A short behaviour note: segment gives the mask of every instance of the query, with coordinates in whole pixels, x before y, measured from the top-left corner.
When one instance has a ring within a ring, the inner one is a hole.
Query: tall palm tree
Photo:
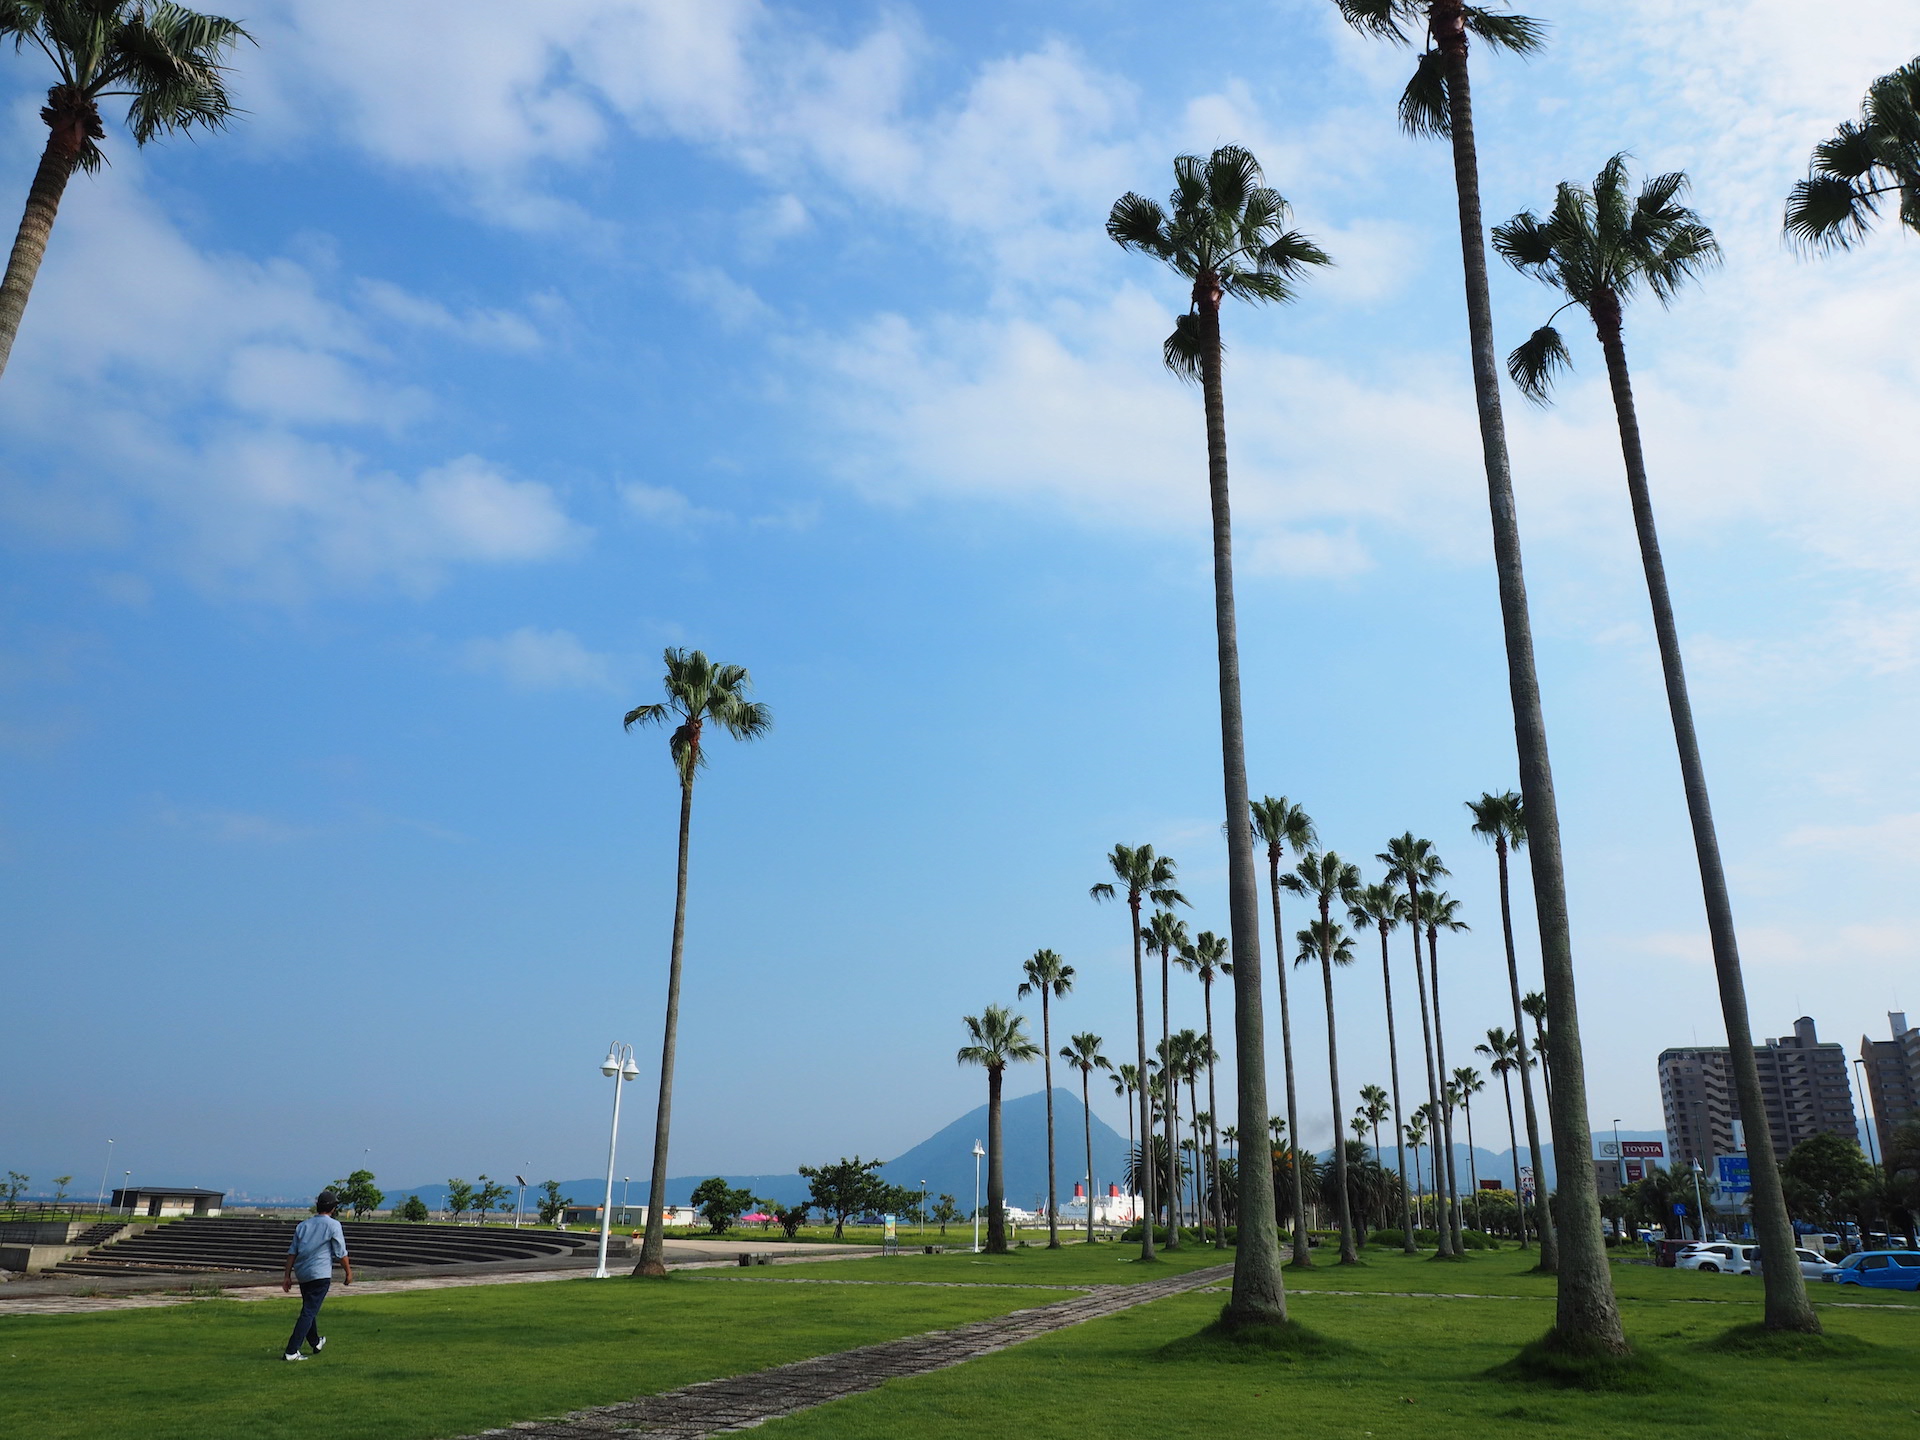
[[[1017,998],[1023,999],[1036,992],[1041,1000],[1043,1032],[1041,1052],[1043,1057],[1046,1092],[1048,1209],[1049,1249],[1060,1248],[1057,1216],[1058,1202],[1057,1191],[1054,1105],[1051,1066],[1052,1054],[1050,1035],[1050,1000],[1070,993],[1075,970],[1051,950],[1043,949],[1035,952],[1023,965],[1024,979],[1017,989]]]
[[[1356,928],[1370,924],[1377,930],[1380,939],[1389,1049],[1394,1131],[1398,1135],[1404,1124],[1399,1075],[1388,934],[1410,913],[1407,897],[1396,890],[1391,883],[1377,883],[1361,888],[1349,906],[1349,917]],[[1404,1254],[1417,1253],[1415,1228],[1406,1181],[1404,1146],[1397,1143],[1397,1167],[1401,1200]]]
[[[1421,1167],[1421,1146],[1427,1141],[1429,1106],[1423,1105],[1417,1108],[1403,1129],[1404,1143],[1414,1150],[1416,1193],[1415,1205],[1416,1217],[1424,1226],[1425,1187]]]
[[[221,129],[235,112],[225,88],[226,57],[240,41],[252,38],[238,23],[160,0],[150,5],[143,0],[0,0],[0,38],[11,37],[17,51],[33,45],[51,62],[57,77],[39,114],[49,131],[0,288],[0,373],[4,372],[67,185],[76,170],[95,173],[106,159],[98,143],[106,137],[100,102],[127,98],[126,123],[139,147],[165,134]]]
[[[985,1067],[989,1084],[987,1165],[988,1253],[1008,1254],[1005,1207],[1004,1151],[1002,1125],[1002,1091],[1005,1070],[1009,1064],[1031,1061],[1042,1054],[1024,1030],[1025,1018],[996,1003],[987,1005],[980,1016],[963,1016],[970,1039],[957,1053],[957,1063]]]
[[[1512,1074],[1524,1066],[1517,1036],[1508,1034],[1501,1026],[1486,1030],[1486,1041],[1475,1046],[1476,1052],[1490,1059],[1492,1071],[1502,1080],[1509,1126],[1517,1220],[1522,1247],[1526,1244],[1525,1210],[1521,1203],[1522,1191],[1519,1150],[1515,1128],[1511,1081]],[[1534,1173],[1538,1180],[1543,1174],[1536,1161]],[[1544,1185],[1536,1182],[1536,1193],[1544,1192]]]
[[[1249,807],[1255,838],[1265,845],[1268,863],[1280,1006],[1288,1133],[1298,1135],[1298,1110],[1290,1017],[1287,955],[1280,894],[1282,888],[1281,869],[1290,848],[1297,858],[1318,849],[1318,836],[1313,823],[1302,807],[1281,797],[1266,796]],[[1292,1264],[1303,1268],[1311,1265],[1311,1256],[1304,1224],[1293,1226]],[[1296,1217],[1305,1215],[1305,1197],[1298,1166],[1291,1171],[1294,1190],[1292,1212]]]
[[[1549,1109],[1554,1109],[1552,1068],[1548,1063],[1550,1043],[1548,1027],[1549,1015],[1546,997],[1541,992],[1533,991],[1522,997],[1522,1009],[1534,1024],[1534,1049],[1541,1062],[1541,1073]],[[1544,1179],[1544,1172],[1536,1170],[1536,1175]]]
[[[1848,248],[1869,234],[1884,196],[1895,196],[1898,221],[1904,227],[1920,233],[1920,56],[1872,83],[1863,102],[1859,121],[1842,122],[1833,136],[1814,147],[1808,178],[1793,185],[1786,207],[1783,227],[1790,241],[1815,252]]]
[[[1176,863],[1169,857],[1155,855],[1152,845],[1130,846],[1118,843],[1107,858],[1116,882],[1098,882],[1088,892],[1095,901],[1111,900],[1124,891],[1131,924],[1136,1012],[1137,1061],[1135,1087],[1139,1097],[1141,1145],[1145,1146],[1152,1130],[1145,1080],[1149,1068],[1145,1023],[1145,994],[1142,955],[1141,907],[1144,901],[1163,907],[1188,903],[1175,886]],[[1145,1188],[1141,1193],[1147,1217],[1157,1212],[1152,1166],[1144,1166]],[[1150,1261],[1156,1258],[1151,1218],[1142,1227],[1142,1260]]]
[[[1205,1020],[1205,1044],[1209,1114],[1219,1114],[1216,1081],[1217,1052],[1215,1048],[1211,998],[1211,988],[1217,975],[1232,975],[1228,941],[1210,932],[1201,931],[1190,945],[1182,947],[1177,961],[1184,970],[1196,975],[1202,984]],[[1219,1209],[1218,1184],[1213,1184],[1208,1187],[1214,1192],[1215,1206],[1216,1246],[1225,1248],[1224,1218]],[[1217,1174],[1219,1163],[1216,1143],[1210,1150],[1207,1164],[1209,1177]]]
[[[1094,1243],[1094,1213],[1095,1199],[1091,1144],[1090,1077],[1094,1070],[1111,1070],[1110,1061],[1101,1053],[1102,1039],[1098,1034],[1087,1032],[1073,1035],[1069,1044],[1061,1048],[1058,1055],[1082,1076],[1085,1143],[1084,1163],[1087,1180],[1087,1242]]]
[[[1437,1118],[1441,1114],[1440,1071],[1435,1062],[1434,1037],[1429,1004],[1429,992],[1421,944],[1423,897],[1438,879],[1449,874],[1432,842],[1407,832],[1388,841],[1386,849],[1375,857],[1387,866],[1386,883],[1406,886],[1406,913],[1413,942],[1416,986],[1420,1007],[1430,1113],[1436,1118],[1432,1134],[1436,1145],[1443,1143],[1442,1127]],[[1434,1259],[1447,1259],[1457,1257],[1450,1227],[1443,1218],[1435,1227],[1440,1235]],[[1441,1190],[1440,1161],[1436,1153],[1434,1169],[1436,1205]]]
[[[1161,1048],[1163,1053],[1172,1033],[1170,1023],[1170,975],[1172,954],[1190,941],[1186,925],[1169,911],[1161,909],[1153,914],[1143,932],[1143,938],[1148,947],[1160,953],[1160,987],[1162,1018]],[[1166,1248],[1173,1250],[1181,1247],[1178,1226],[1170,1226]],[[1167,1126],[1168,1145],[1172,1146],[1172,1125],[1177,1116],[1177,1104],[1168,1113],[1164,1122]]]
[[[1479,800],[1465,802],[1475,821],[1470,829],[1495,848],[1499,881],[1502,925],[1513,1015],[1516,1066],[1519,1074],[1532,1171],[1536,1177],[1544,1177],[1543,1153],[1532,1085],[1532,1063],[1525,1036],[1522,999],[1513,930],[1509,874],[1509,854],[1526,846],[1525,806],[1521,796],[1510,790],[1496,794],[1484,791]],[[1540,1240],[1539,1270],[1544,1273],[1556,1273],[1558,1264],[1554,1226],[1543,1182],[1535,1187],[1535,1228]],[[1522,1205],[1516,1152],[1516,1206]],[[1524,1222],[1520,1227],[1523,1246],[1526,1233]]]
[[[1643,287],[1663,303],[1721,255],[1713,234],[1682,200],[1690,183],[1682,171],[1655,176],[1630,200],[1626,158],[1616,154],[1603,166],[1590,191],[1565,181],[1546,220],[1525,211],[1492,232],[1495,248],[1514,268],[1547,284],[1566,299],[1560,309],[1584,308],[1595,327],[1605,359],[1700,875],[1735,1088],[1744,1116],[1765,1116],[1731,902],[1694,720],[1673,606],[1658,536],[1623,336],[1623,307]],[[1752,1216],[1762,1252],[1766,1328],[1813,1333],[1821,1329],[1794,1252],[1796,1240],[1783,1191],[1777,1158],[1765,1123],[1749,1124]],[[1550,320],[1511,355],[1509,370],[1526,394],[1545,402],[1555,371],[1571,362],[1564,341]]]
[[[1136,1146],[1134,1123],[1136,1113],[1135,1098],[1139,1091],[1139,1072],[1136,1065],[1124,1062],[1112,1067],[1111,1079],[1116,1097],[1124,1100],[1129,1123],[1128,1152],[1131,1156]]]
[[[1457,1251],[1464,1255],[1456,1149],[1452,1127],[1454,1105],[1447,1087],[1448,1072],[1444,1047],[1444,1030],[1441,1003],[1440,972],[1437,953],[1437,932],[1442,929],[1457,932],[1470,928],[1457,918],[1458,903],[1444,892],[1429,889],[1421,896],[1422,917],[1428,940],[1429,978],[1433,996],[1436,1062],[1441,1078],[1441,1118],[1445,1152],[1444,1170],[1450,1222]],[[1436,1189],[1440,1188],[1439,1175],[1436,1171]]]
[[[1376,1164],[1381,1162],[1382,1156],[1379,1143],[1379,1126],[1382,1121],[1390,1118],[1392,1113],[1387,1092],[1374,1083],[1361,1086],[1359,1092],[1361,1104],[1357,1113],[1364,1118],[1371,1132]]]
[[[1479,1071],[1470,1066],[1454,1068],[1452,1076],[1454,1094],[1465,1115],[1469,1137],[1468,1154],[1470,1165],[1470,1194],[1472,1198],[1476,1229],[1484,1229],[1480,1219],[1476,1148],[1471,1117],[1471,1104],[1474,1096],[1484,1091],[1485,1082]]]
[[[1257,885],[1252,851],[1234,591],[1220,309],[1227,296],[1258,302],[1286,302],[1301,276],[1330,258],[1307,238],[1288,228],[1289,205],[1266,185],[1258,161],[1240,146],[1223,146],[1207,157],[1178,157],[1170,212],[1144,196],[1129,193],[1113,205],[1105,228],[1116,243],[1161,261],[1190,283],[1190,304],[1163,347],[1163,359],[1176,374],[1200,381],[1204,404],[1213,549],[1224,812],[1227,821],[1229,912],[1235,983],[1235,1041],[1238,1111],[1242,1116],[1268,1114]],[[1287,1318],[1269,1184],[1241,1184],[1240,1237],[1226,1318],[1237,1324],[1280,1324]]]
[[[1530,822],[1530,855],[1546,992],[1561,1045],[1553,1058],[1558,1102],[1553,1105],[1553,1134],[1559,1155],[1586,1156],[1591,1148],[1560,829],[1526,593],[1522,552],[1500,397],[1468,62],[1470,36],[1491,47],[1525,55],[1542,47],[1545,26],[1535,20],[1454,0],[1335,0],[1343,18],[1363,33],[1402,44],[1422,41],[1423,52],[1400,104],[1400,121],[1409,134],[1445,136],[1451,143],[1468,317],[1471,361],[1488,492],[1520,778]],[[1553,1342],[1622,1355],[1629,1350],[1614,1294],[1591,1167],[1572,1166],[1559,1183],[1561,1259]]]
[[[695,777],[708,761],[703,737],[709,724],[738,740],[754,740],[772,728],[771,712],[764,704],[750,699],[752,680],[744,666],[712,662],[702,651],[669,647],[664,651],[666,700],[635,707],[624,715],[623,728],[674,722],[668,748],[680,785],[676,890],[647,1225],[636,1275],[665,1276],[664,1225],[670,1126],[685,929],[691,814]]]
[[[1230,1161],[1237,1161],[1237,1146],[1239,1138],[1239,1132],[1237,1126],[1229,1125],[1221,1128],[1218,1137],[1228,1145]]]
[[[1338,1049],[1332,978],[1334,967],[1351,965],[1353,958],[1352,940],[1338,922],[1320,918],[1298,933],[1297,966],[1318,962],[1322,972],[1328,1032],[1330,1090],[1336,1125],[1334,1140],[1335,1184],[1339,1201],[1336,1213],[1341,1235],[1340,1264],[1351,1264],[1359,1261],[1347,1191],[1347,1155],[1336,1117],[1343,1113],[1338,1068]],[[1303,866],[1311,863],[1316,856],[1302,862]]]

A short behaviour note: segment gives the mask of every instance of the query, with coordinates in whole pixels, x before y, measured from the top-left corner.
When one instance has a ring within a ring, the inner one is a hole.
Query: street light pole
[[[1864,1078],[1864,1059],[1856,1058],[1852,1061],[1855,1068],[1855,1076],[1861,1099],[1861,1111],[1863,1118],[1863,1124],[1867,1137],[1870,1162],[1877,1167],[1879,1163],[1876,1153],[1873,1118],[1868,1109],[1867,1100],[1868,1093]]]
[[[976,1162],[976,1177],[974,1217],[974,1253],[980,1253],[979,1229],[980,1225],[980,1161],[986,1152],[980,1142],[976,1139],[972,1153]]]
[[[1616,1116],[1612,1123],[1619,1184],[1623,1190],[1626,1183],[1626,1175],[1625,1158],[1621,1147],[1618,1127],[1620,1122]]]
[[[524,1194],[527,1183],[524,1176],[516,1174],[516,1180],[519,1188],[516,1197],[516,1204],[514,1220],[514,1229],[520,1228]]]
[[[1696,1155],[1692,1162],[1694,1185],[1696,1196],[1696,1238],[1703,1242],[1706,1238],[1704,1223],[1705,1210],[1701,1195],[1700,1179],[1701,1167]]]
[[[926,1225],[926,1208],[927,1182],[924,1178],[920,1183],[921,1194],[920,1209],[920,1233],[924,1240]]]
[[[622,1177],[622,1208],[623,1224],[631,1223],[630,1218],[629,1188],[631,1177]]]
[[[101,1213],[105,1213],[105,1198],[107,1186],[107,1178],[110,1172],[112,1149],[115,1143],[114,1138],[110,1137],[107,1143],[107,1153],[97,1205],[97,1210]]]
[[[598,1248],[598,1261],[594,1278],[608,1278],[607,1261],[611,1220],[612,1185],[614,1180],[621,1095],[623,1084],[638,1077],[640,1072],[634,1061],[632,1047],[612,1041],[606,1061],[601,1066],[602,1074],[614,1080],[614,1093],[601,1231]]]

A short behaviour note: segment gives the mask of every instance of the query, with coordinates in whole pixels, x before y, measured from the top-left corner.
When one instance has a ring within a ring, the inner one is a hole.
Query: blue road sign
[[[1735,1194],[1750,1193],[1752,1187],[1749,1160],[1747,1156],[1722,1156],[1717,1158],[1718,1185],[1722,1191]]]
[[[1687,1208],[1683,1203],[1675,1202],[1673,1205],[1673,1213],[1678,1217],[1683,1217],[1688,1213]]]

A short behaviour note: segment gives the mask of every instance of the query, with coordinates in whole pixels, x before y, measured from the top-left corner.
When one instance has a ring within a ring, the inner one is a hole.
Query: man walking
[[[330,1288],[333,1264],[336,1259],[343,1265],[346,1285],[354,1281],[343,1230],[335,1215],[337,1200],[332,1191],[323,1191],[317,1198],[315,1208],[318,1213],[297,1225],[288,1250],[283,1277],[283,1293],[290,1293],[295,1278],[299,1279],[303,1305],[283,1358],[288,1361],[300,1361],[306,1358],[300,1351],[304,1341],[317,1355],[327,1343],[316,1326],[319,1313]]]

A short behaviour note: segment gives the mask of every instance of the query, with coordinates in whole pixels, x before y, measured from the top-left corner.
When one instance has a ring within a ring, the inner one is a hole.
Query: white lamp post
[[[920,1183],[921,1196],[920,1203],[920,1232],[924,1240],[926,1225],[926,1206],[927,1182],[924,1178]]]
[[[518,1186],[514,1220],[514,1229],[520,1228],[525,1187],[527,1183],[523,1175],[515,1175]]]
[[[622,1177],[622,1224],[631,1224],[629,1196],[629,1189],[631,1177]]]
[[[980,1219],[980,1162],[986,1151],[977,1139],[972,1151],[976,1163],[976,1187],[974,1213],[974,1253],[980,1253],[981,1248],[979,1235]]]
[[[107,1177],[110,1172],[112,1149],[115,1143],[114,1138],[110,1137],[107,1143],[107,1154],[97,1208],[100,1213],[105,1213],[105,1199],[107,1184]]]
[[[1696,1155],[1692,1162],[1694,1185],[1696,1196],[1696,1229],[1697,1239],[1703,1241],[1707,1238],[1704,1224],[1705,1212],[1701,1197],[1700,1177],[1702,1169]]]
[[[640,1072],[633,1059],[632,1046],[613,1042],[601,1067],[602,1074],[614,1080],[614,1094],[601,1231],[598,1249],[598,1263],[594,1278],[608,1278],[607,1259],[611,1221],[612,1186],[614,1179],[622,1083],[636,1079]]]

